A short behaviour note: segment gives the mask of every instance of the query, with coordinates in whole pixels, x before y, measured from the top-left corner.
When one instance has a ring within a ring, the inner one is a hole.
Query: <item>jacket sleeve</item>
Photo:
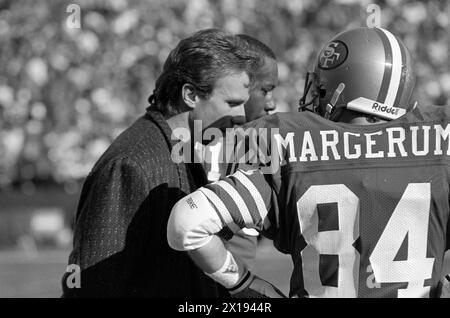
[[[143,231],[130,231],[131,225],[135,216],[148,209],[146,201],[148,191],[145,181],[145,176],[137,163],[125,158],[112,161],[100,168],[89,176],[84,185],[78,208],[74,232],[74,248],[69,259],[69,265],[74,264],[81,268],[80,277],[81,287],[67,281],[75,279],[69,273],[65,274],[62,281],[64,297],[96,297],[127,296],[133,293],[129,280],[137,259],[144,247]]]

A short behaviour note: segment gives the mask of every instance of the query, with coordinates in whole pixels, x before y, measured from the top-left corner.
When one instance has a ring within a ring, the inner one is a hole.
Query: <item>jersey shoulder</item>
[[[246,124],[245,127],[249,128],[249,127],[257,129],[262,128],[272,128],[279,129],[279,132],[283,134],[283,132],[294,132],[299,130],[303,130],[326,129],[329,127],[333,126],[333,122],[329,121],[314,113],[310,112],[281,112],[265,116],[253,121]]]
[[[446,122],[450,121],[450,106],[444,105],[417,105],[413,111],[418,119],[419,120],[425,123],[428,122]]]

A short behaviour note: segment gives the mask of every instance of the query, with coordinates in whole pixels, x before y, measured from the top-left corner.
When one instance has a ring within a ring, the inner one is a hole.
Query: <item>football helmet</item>
[[[307,73],[303,95],[299,102],[301,111],[309,110],[335,121],[344,108],[390,120],[397,118],[404,114],[414,106],[411,102],[411,97],[415,83],[415,75],[411,55],[401,40],[386,29],[362,27],[342,32],[337,35],[323,47],[318,56],[314,71]],[[308,95],[310,100],[306,101]]]

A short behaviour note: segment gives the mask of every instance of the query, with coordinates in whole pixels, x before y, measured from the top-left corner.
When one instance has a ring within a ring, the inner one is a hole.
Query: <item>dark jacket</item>
[[[146,115],[140,118],[117,138],[98,161],[85,181],[78,206],[74,231],[74,246],[69,258],[69,264],[78,264],[81,268],[81,288],[69,288],[66,283],[71,273],[66,273],[63,279],[63,297],[210,297],[225,296],[223,289],[196,267],[186,253],[172,250],[167,244],[166,227],[171,209],[178,200],[207,182],[204,171],[199,164],[175,164],[171,159],[171,148],[176,141],[170,141],[171,131],[162,114],[149,110]]]

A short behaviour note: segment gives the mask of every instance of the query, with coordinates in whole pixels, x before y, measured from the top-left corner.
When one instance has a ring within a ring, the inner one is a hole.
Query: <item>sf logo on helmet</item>
[[[333,41],[328,44],[322,51],[319,57],[319,67],[323,69],[332,69],[342,64],[346,60],[348,53],[347,46],[343,42],[339,41]]]

